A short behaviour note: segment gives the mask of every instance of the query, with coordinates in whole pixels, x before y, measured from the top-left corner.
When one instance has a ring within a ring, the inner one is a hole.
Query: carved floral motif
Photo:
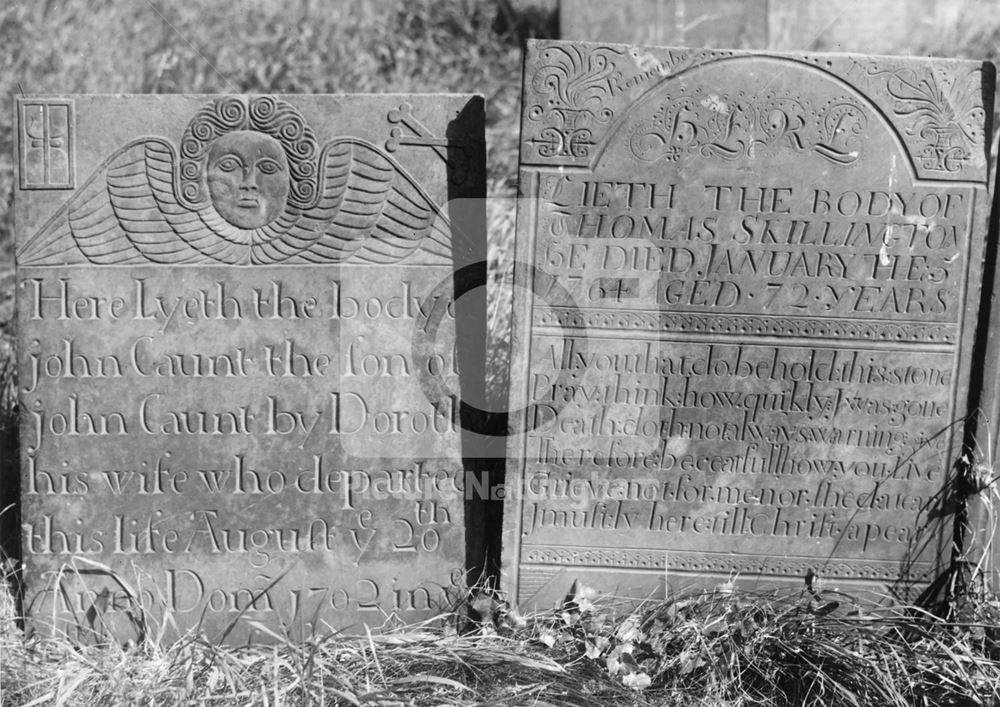
[[[616,63],[625,55],[621,51],[606,47],[586,51],[574,45],[547,47],[540,55],[541,65],[534,71],[531,86],[543,102],[529,107],[527,115],[532,122],[546,122],[536,136],[528,139],[542,157],[570,156],[576,158],[587,157],[594,142],[593,127],[598,124],[607,124],[613,116],[613,110],[607,105],[612,95],[612,87],[622,75]]]
[[[920,142],[915,157],[924,169],[937,172],[956,173],[971,159],[974,151],[984,149],[985,110],[982,105],[982,72],[979,68],[958,76],[933,71],[930,67],[922,70],[907,68],[883,70],[875,63],[865,69],[868,78],[884,79],[886,91],[892,100],[890,109],[906,122],[905,134],[916,137]]]

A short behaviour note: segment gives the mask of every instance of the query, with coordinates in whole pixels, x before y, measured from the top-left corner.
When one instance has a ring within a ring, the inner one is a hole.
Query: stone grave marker
[[[16,98],[16,244],[25,608],[37,624],[132,640],[155,631],[166,615],[181,632],[196,626],[227,641],[261,637],[246,621],[299,635],[316,630],[376,628],[394,616],[408,622],[435,612],[465,580],[466,536],[477,520],[465,510],[460,390],[481,388],[482,352],[462,322],[483,316],[454,301],[453,273],[483,258],[483,239],[473,220],[485,190],[482,98],[463,95],[297,96],[73,96]],[[454,394],[430,401],[425,391],[432,383]]]
[[[575,579],[608,592],[639,598],[727,581],[800,584],[810,570],[842,588],[875,589],[912,597],[950,557],[954,506],[950,486],[961,447],[988,219],[986,116],[992,114],[993,65],[973,62],[850,55],[778,54],[558,42],[531,42],[525,63],[514,303],[511,404],[504,538],[504,584],[514,602],[542,608],[562,599]]]
[[[624,2],[608,2],[600,0],[561,0],[559,6],[560,36],[564,39],[678,46],[707,46],[760,49],[767,47],[767,0],[702,0],[696,3],[685,0],[640,0]]]
[[[561,0],[559,4],[560,35],[567,40],[614,42],[649,45],[810,51],[924,53],[929,40],[943,31],[957,31],[964,19],[991,10],[978,0],[843,0],[836,2],[817,0],[632,0],[625,2],[602,2],[598,0]]]
[[[770,0],[768,8],[770,41],[769,48],[783,50],[821,50],[843,52],[890,52],[906,54],[925,51],[920,45],[946,29],[951,29],[962,11],[972,11],[974,3],[967,0],[841,0],[837,2],[826,2],[822,0]]]

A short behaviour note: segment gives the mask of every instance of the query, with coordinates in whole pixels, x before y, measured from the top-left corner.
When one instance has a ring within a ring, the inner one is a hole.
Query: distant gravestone
[[[961,448],[988,211],[985,118],[992,110],[993,65],[970,62],[845,55],[772,54],[533,41],[526,55],[520,168],[521,202],[516,249],[510,426],[504,540],[505,589],[522,605],[547,606],[563,597],[575,579],[615,594],[642,597],[733,579],[800,583],[810,570],[840,585],[904,593],[927,584],[950,557],[953,517],[952,470]]]
[[[701,0],[697,2],[686,0],[640,0],[624,2],[608,2],[604,0],[561,0],[559,7],[560,36],[564,39],[678,46],[707,46],[758,49],[767,47],[767,0]]]
[[[954,23],[962,6],[972,4],[967,0],[840,0],[836,3],[822,0],[770,0],[768,8],[769,20],[770,48],[782,50],[823,50],[840,52],[919,53],[921,41],[926,42]]]
[[[622,2],[595,0],[559,0],[560,37],[566,40],[614,42],[649,45],[752,49],[894,53],[898,54],[923,53],[942,31],[958,31],[962,18],[979,16],[992,9],[975,0],[841,0],[837,2],[821,0],[629,0]]]
[[[482,259],[482,245],[474,240],[451,201],[484,195],[482,100],[472,96],[83,96],[21,97],[16,100],[17,151],[16,244],[25,608],[36,623],[127,639],[197,627],[233,641],[260,635],[248,621],[291,635],[426,617],[465,583],[466,539],[460,385],[483,363],[473,340],[462,339],[452,283],[454,270]],[[454,394],[431,400],[423,392],[433,384]]]

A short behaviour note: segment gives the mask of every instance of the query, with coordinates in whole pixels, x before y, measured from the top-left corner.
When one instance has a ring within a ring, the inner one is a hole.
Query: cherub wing
[[[397,162],[374,145],[361,139],[342,138],[333,141],[326,146],[320,159],[320,193],[316,206],[302,211],[284,234],[252,247],[252,260],[259,263],[300,262],[323,263],[348,261],[357,263],[386,264],[399,262],[419,249],[442,258],[451,258],[451,225],[440,209],[414,178]]]
[[[320,159],[319,194],[316,204],[306,209],[289,206],[275,222],[261,229],[260,237],[248,243],[209,206],[191,207],[178,198],[176,155],[172,144],[159,138],[145,138],[129,143],[111,155],[32,238],[17,250],[18,262],[23,265],[220,263],[229,264],[296,262],[325,263],[348,261],[383,264],[399,262],[420,248],[437,256],[450,257],[450,224],[420,185],[394,160],[369,142],[348,137],[328,143]]]
[[[85,263],[110,264],[178,264],[211,261],[236,264],[247,257],[245,246],[222,239],[212,230],[210,211],[192,209],[178,200],[176,185],[176,157],[171,143],[158,138],[145,138],[129,143],[112,154],[34,236],[17,251],[18,262],[23,265],[55,265]]]

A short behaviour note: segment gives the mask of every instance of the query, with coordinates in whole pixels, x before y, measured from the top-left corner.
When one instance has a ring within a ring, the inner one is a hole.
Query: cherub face
[[[287,200],[290,184],[288,162],[281,144],[275,139],[262,133],[249,131],[234,131],[220,137],[211,145],[207,162],[207,183],[209,194],[218,213],[232,225],[247,229],[259,228],[273,221],[282,213]]]

